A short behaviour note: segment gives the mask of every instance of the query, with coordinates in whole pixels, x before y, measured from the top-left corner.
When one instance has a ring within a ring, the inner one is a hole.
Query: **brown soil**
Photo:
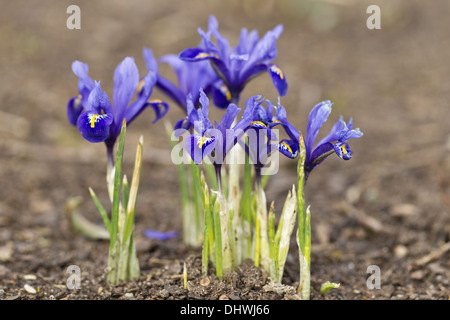
[[[144,134],[144,161],[136,224],[136,242],[142,274],[137,281],[113,287],[106,284],[104,276],[108,247],[108,242],[91,240],[73,231],[65,216],[65,202],[71,197],[80,196],[84,199],[83,216],[101,225],[101,219],[89,197],[88,186],[92,187],[106,204],[104,146],[86,143],[67,122],[65,113],[67,100],[76,93],[76,78],[70,71],[71,61],[78,60],[89,63],[92,78],[102,80],[102,88],[111,94],[113,67],[126,56],[133,56],[143,72],[142,46],[153,47],[156,56],[177,52],[198,42],[197,27],[206,27],[208,15],[213,12],[218,18],[224,35],[234,44],[241,27],[257,28],[261,34],[282,22],[285,28],[279,41],[277,62],[285,71],[291,89],[282,101],[297,128],[305,128],[308,111],[320,100],[329,99],[334,102],[333,113],[322,135],[342,113],[347,120],[351,115],[365,137],[350,142],[355,157],[346,163],[332,156],[314,170],[308,182],[306,196],[312,212],[312,299],[450,299],[450,121],[448,117],[450,86],[448,1],[435,1],[432,6],[419,1],[378,1],[382,11],[382,30],[368,30],[366,8],[374,1],[274,1],[218,2],[154,1],[132,0],[125,6],[121,1],[78,1],[82,14],[82,30],[66,29],[67,3],[53,1],[33,2],[20,0],[4,3],[0,12],[0,102],[0,299],[175,299],[295,299],[299,271],[296,245],[293,237],[282,286],[272,286],[265,274],[248,262],[219,282],[212,271],[207,279],[201,276],[200,250],[185,247],[180,237],[163,242],[143,237],[144,229],[182,230],[176,168],[170,161],[170,148],[161,123],[150,125],[153,115],[148,111],[129,127],[126,145],[125,171],[131,173],[135,146],[140,134]],[[284,159],[279,173],[270,179],[267,191],[268,201],[275,200],[277,212],[295,179],[295,163]],[[268,99],[277,100],[268,76],[260,76],[247,87],[243,98],[263,92]],[[69,265],[78,265],[82,273],[81,290],[69,290],[66,286]],[[367,288],[367,267],[377,265],[381,272],[381,289]],[[340,282],[340,288],[332,290],[324,298],[318,290],[324,281]],[[173,104],[167,118],[173,123],[183,115]],[[188,290],[183,289],[182,269],[185,261],[188,272]],[[161,73],[169,74],[169,69],[161,66]],[[154,97],[165,98],[161,93],[155,92]],[[29,285],[37,291],[31,294]]]

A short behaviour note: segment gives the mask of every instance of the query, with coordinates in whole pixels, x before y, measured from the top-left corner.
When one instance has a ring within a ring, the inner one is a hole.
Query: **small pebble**
[[[404,217],[413,215],[417,214],[419,210],[415,205],[407,203],[403,203],[405,204],[398,204],[390,208],[390,212],[392,216],[397,217]]]
[[[160,297],[163,298],[168,298],[170,295],[169,291],[165,289],[162,289],[159,293]]]
[[[37,293],[36,289],[31,286],[27,284],[26,285],[25,283],[24,288],[27,292],[31,294],[35,294]]]
[[[207,277],[203,278],[200,281],[200,285],[204,287],[208,286],[210,283],[210,279]]]
[[[229,300],[228,296],[224,294],[220,296],[219,299],[220,300]]]
[[[1,297],[4,293],[5,295],[5,291],[2,289],[0,289],[0,295]]]
[[[31,274],[27,274],[22,277],[26,280],[35,280],[37,279],[36,275]]]
[[[403,245],[397,245],[394,249],[394,253],[396,257],[401,258],[403,258],[407,256],[408,252],[408,248]]]
[[[126,293],[124,296],[127,298],[133,298],[134,297],[133,293]]]
[[[415,280],[419,280],[423,279],[425,274],[424,273],[422,270],[419,270],[415,271],[410,274],[410,278]]]

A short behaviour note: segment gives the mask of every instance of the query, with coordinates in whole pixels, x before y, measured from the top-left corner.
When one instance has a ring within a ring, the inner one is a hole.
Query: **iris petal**
[[[283,126],[284,129],[288,135],[291,140],[296,143],[299,144],[300,138],[300,134],[298,130],[292,125],[288,122],[285,108],[279,103],[278,102],[278,106],[276,109],[276,116],[277,120],[281,122]]]
[[[89,108],[87,109],[93,113],[103,114],[107,114],[112,113],[112,107],[109,99],[107,94],[103,91],[101,90],[101,86],[100,82],[96,82],[94,88],[90,94],[88,98]]]
[[[267,69],[276,88],[281,97],[282,96],[286,95],[288,87],[287,81],[284,73],[277,65],[273,64],[272,63]]]
[[[348,144],[346,143],[337,143],[332,145],[337,155],[342,159],[347,160],[351,159],[352,156],[352,152]]]
[[[74,126],[77,124],[77,120],[83,110],[83,108],[81,104],[81,100],[80,96],[77,96],[70,99],[67,105],[67,116],[70,123]]]
[[[267,71],[267,65],[265,64],[257,64],[250,67],[251,68],[241,69],[241,71],[239,77],[239,88],[243,89],[246,84],[251,80],[262,73],[266,71]]]
[[[155,118],[153,121],[154,124],[156,122],[166,115],[169,109],[169,105],[167,103],[157,99],[147,102],[152,107],[155,112],[156,117]]]
[[[144,235],[148,238],[150,239],[154,239],[162,241],[165,241],[178,236],[178,233],[175,231],[162,232],[162,231],[150,229],[148,229],[144,231]]]
[[[151,94],[154,86],[156,82],[156,74],[150,70],[143,80],[143,84],[141,92],[138,96],[137,100],[135,101],[125,110],[124,117],[127,121],[128,126],[148,105],[147,101]]]
[[[298,153],[298,148],[296,144],[292,141],[293,140],[283,139],[277,145],[278,150],[284,155],[288,157],[289,158],[294,159],[297,157]]]
[[[185,145],[186,149],[190,155],[195,164],[199,164],[203,161],[204,157],[210,154],[214,150],[216,143],[216,139],[213,137],[210,138],[205,136],[197,135],[190,135],[186,140]]]
[[[305,145],[307,154],[311,154],[313,146],[318,134],[319,130],[326,121],[328,117],[331,112],[332,103],[328,100],[319,103],[312,109],[309,115],[308,120],[306,135]]]
[[[90,142],[94,143],[103,142],[108,138],[110,130],[110,126],[113,120],[112,113],[104,114],[99,114],[88,111],[83,113],[78,117],[77,124],[80,132],[83,137]]]
[[[213,67],[217,74],[222,80],[228,84],[231,84],[230,71],[225,62],[218,57],[217,54],[211,51],[206,51],[205,49],[196,47],[198,48],[188,48],[182,51],[179,55],[180,59],[191,62],[195,62],[210,59]]]
[[[144,47],[143,50],[143,56],[146,64],[146,68],[150,71],[152,71],[156,73],[158,73],[158,64],[155,58],[154,57],[153,52],[150,48]]]
[[[88,72],[89,69],[87,64],[79,61],[74,61],[72,64],[72,70],[75,75],[79,78],[78,83],[78,91],[82,96],[82,103],[85,104],[90,93],[93,90],[94,86],[94,81],[89,77]]]
[[[179,54],[180,59],[187,61],[193,62],[215,58],[213,57],[215,56],[201,48],[188,48],[184,50]]]
[[[158,74],[157,79],[156,86],[164,93],[168,96],[175,102],[184,109],[186,110],[186,97],[182,91],[178,88],[171,82],[163,77],[159,75]]]
[[[88,99],[89,103],[89,109],[80,115],[77,120],[78,129],[83,137],[87,140],[94,143],[105,141],[108,137],[110,133],[110,129],[113,119],[112,108],[107,94],[101,90],[100,82],[96,82],[95,87],[90,94]]]
[[[134,95],[139,83],[139,72],[133,58],[127,57],[115,68],[114,79],[113,104],[114,104],[114,119],[116,123],[121,124],[124,116],[125,111]]]
[[[220,82],[214,85],[212,91],[212,97],[215,105],[218,107],[223,109],[227,108],[231,101],[231,94],[227,86],[221,81]]]

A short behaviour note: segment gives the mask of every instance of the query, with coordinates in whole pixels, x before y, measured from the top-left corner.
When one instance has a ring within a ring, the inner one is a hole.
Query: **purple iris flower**
[[[224,115],[219,123],[215,122],[214,127],[208,117],[209,111],[209,100],[203,90],[200,90],[200,108],[194,108],[193,103],[189,96],[187,100],[188,111],[188,121],[192,123],[196,133],[188,136],[185,141],[185,146],[195,164],[200,164],[206,156],[210,157],[214,165],[219,169],[224,162],[227,154],[243,135],[250,126],[252,118],[252,113],[253,103],[247,103],[242,117],[239,121],[235,121],[240,110],[234,103],[228,106]]]
[[[333,153],[336,153],[341,159],[348,160],[352,157],[352,151],[347,142],[349,139],[360,138],[363,134],[359,128],[353,130],[353,123],[351,118],[348,124],[344,121],[342,116],[335,124],[327,136],[321,140],[314,146],[319,130],[327,120],[332,108],[332,103],[328,100],[321,102],[314,107],[309,114],[306,133],[305,146],[306,159],[305,160],[305,173],[307,178],[310,172],[326,158]],[[294,158],[297,156],[300,142],[300,133],[291,125],[287,121],[286,113],[284,108],[277,108],[277,117],[281,122],[290,139],[282,140],[278,146],[278,150],[290,158]]]
[[[248,129],[253,129],[253,131],[248,131],[249,142],[242,145],[244,148],[258,172],[261,167],[263,167],[267,158],[276,148],[271,142],[278,140],[277,135],[273,132],[272,128],[282,123],[274,117],[274,105],[270,100],[259,100],[262,96],[256,96],[249,99],[247,102],[253,104],[252,113],[252,118]],[[261,103],[266,102],[266,107],[265,109]]]
[[[216,18],[211,15],[209,19],[208,30],[206,33],[201,29],[197,29],[202,38],[202,42],[200,46],[183,50],[179,55],[182,60],[193,62],[198,62],[206,60],[210,60],[212,66],[220,78],[214,85],[212,89],[212,95],[215,105],[222,108],[226,108],[231,103],[238,103],[240,95],[246,84],[254,77],[266,71],[270,74],[272,80],[279,94],[283,96],[286,94],[288,86],[284,72],[277,65],[270,63],[275,59],[277,52],[276,41],[282,32],[284,26],[280,25],[276,26],[273,30],[269,31],[260,39],[256,30],[249,32],[245,28],[241,30],[239,42],[235,48],[231,47],[227,39],[222,36],[218,30],[218,23]],[[211,35],[216,39],[217,45],[211,41]]]
[[[293,125],[288,122],[286,110],[280,103],[278,100],[278,106],[276,109],[276,121],[282,125],[289,138],[281,140],[278,144],[278,150],[284,155],[292,159],[296,158],[298,155],[300,139],[300,133]]]
[[[158,63],[154,57],[152,50],[148,48],[143,48],[143,54],[148,70],[156,73],[157,77],[156,86],[167,95],[184,110],[187,112],[186,96],[191,95],[192,99],[196,104],[199,100],[199,90],[202,88],[206,94],[210,93],[213,83],[217,81],[218,77],[211,65],[206,61],[201,62],[194,64],[181,60],[177,55],[171,54],[163,56],[159,59],[160,62],[169,64],[175,73],[178,81],[178,86],[173,83],[158,73]]]
[[[128,125],[147,107],[152,107],[156,114],[156,118],[154,122],[160,119],[167,112],[168,104],[159,100],[148,100],[151,94],[156,81],[156,74],[151,71],[142,79],[139,78],[139,72],[133,58],[127,57],[115,68],[114,79],[113,102],[112,105],[107,94],[101,90],[100,82],[94,82],[87,74],[88,69],[87,65],[77,61],[73,63],[72,68],[74,72],[79,78],[78,86],[81,98],[77,97],[71,99],[68,104],[68,117],[70,122],[77,125],[82,136],[91,143],[105,142],[107,147],[109,160],[112,161],[113,148],[121,129],[124,118]],[[131,103],[135,95],[135,100]]]
[[[314,146],[319,130],[326,121],[331,112],[332,104],[328,99],[316,105],[311,111],[309,115],[305,143],[306,154],[305,167],[305,172],[308,174],[328,156],[333,153],[336,153],[341,159],[348,160],[352,158],[352,151],[347,142],[350,139],[359,138],[363,136],[363,134],[359,128],[353,129],[352,117],[347,124],[344,120],[342,116],[340,118],[334,125],[327,136],[321,140]]]
[[[79,77],[78,84],[78,95],[70,99],[67,105],[67,116],[70,123],[75,126],[77,124],[77,120],[79,116],[87,106],[88,102],[88,98],[90,93],[94,88],[94,81],[89,77],[88,72],[88,65],[75,60],[72,64],[72,70],[75,75]]]
[[[144,231],[144,235],[148,238],[150,239],[154,239],[162,241],[165,241],[174,238],[178,236],[178,233],[175,231],[162,232],[162,231],[150,229],[148,229]]]

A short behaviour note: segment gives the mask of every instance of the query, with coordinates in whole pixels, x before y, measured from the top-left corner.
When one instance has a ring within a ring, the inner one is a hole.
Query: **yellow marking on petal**
[[[159,99],[154,99],[150,100],[150,103],[161,103],[163,102]]]
[[[254,124],[259,124],[265,127],[267,127],[263,122],[259,121],[254,121],[249,125],[252,126]]]
[[[208,53],[201,53],[197,54],[194,58],[194,59],[198,59],[208,57],[210,57],[210,54]]]
[[[221,85],[220,88],[221,92],[225,95],[227,100],[230,101],[231,99],[231,94],[226,85]]]
[[[98,114],[94,114],[96,115],[92,116],[90,123],[91,128],[94,128],[95,126],[96,118],[100,115]]]
[[[74,106],[77,107],[80,105],[81,101],[81,95],[78,95],[77,98],[75,98],[74,102]]]
[[[199,147],[203,147],[203,146],[207,140],[207,137],[203,136],[202,138],[198,140],[198,145]]]
[[[347,152],[345,145],[342,145],[341,148],[344,155],[348,153]]]
[[[274,120],[273,123],[283,123],[279,120]]]
[[[145,81],[144,80],[140,80],[140,81],[136,89],[136,92],[139,93],[141,92],[145,84]]]
[[[290,146],[287,144],[283,142],[281,143],[280,144],[285,146],[292,155],[293,153],[293,152]]]
[[[281,80],[285,79],[284,78],[284,75],[282,70],[278,67],[275,65],[274,64],[271,68],[271,70],[279,75]]]

